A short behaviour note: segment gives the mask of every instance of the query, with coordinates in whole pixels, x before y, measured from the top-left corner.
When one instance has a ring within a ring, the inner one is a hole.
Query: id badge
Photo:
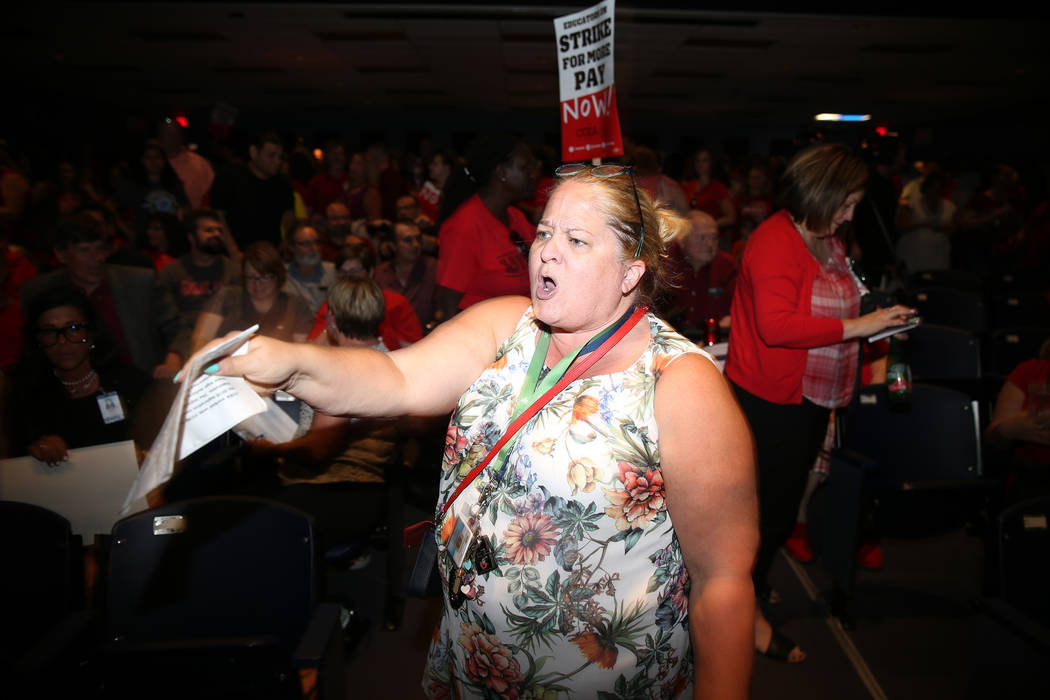
[[[471,515],[468,508],[460,506],[454,507],[442,527],[442,540],[456,568],[461,568],[470,550],[477,533],[477,522]]]
[[[122,400],[116,391],[100,395],[96,398],[104,424],[109,424],[125,420],[126,417]]]

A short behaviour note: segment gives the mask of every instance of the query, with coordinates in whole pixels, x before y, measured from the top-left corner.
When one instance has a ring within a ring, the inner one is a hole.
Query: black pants
[[[756,449],[760,527],[760,546],[753,576],[757,592],[767,588],[766,579],[776,553],[791,534],[810,471],[826,434],[830,411],[803,398],[801,404],[777,404],[762,399],[729,382],[754,434]]]

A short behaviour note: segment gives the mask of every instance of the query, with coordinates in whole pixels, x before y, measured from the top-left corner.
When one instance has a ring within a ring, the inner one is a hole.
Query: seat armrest
[[[1007,602],[999,598],[985,598],[979,604],[987,615],[1039,650],[1043,654],[1050,654],[1050,629],[1048,629],[1038,621],[1028,616]]]
[[[321,664],[333,637],[339,637],[341,632],[340,621],[340,606],[335,603],[326,602],[318,604],[294,652],[293,663],[297,668],[316,668]]]

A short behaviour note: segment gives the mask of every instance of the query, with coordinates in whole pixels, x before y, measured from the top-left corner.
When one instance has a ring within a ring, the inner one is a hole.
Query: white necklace
[[[56,371],[55,375],[68,391],[72,394],[78,393],[90,385],[98,376],[93,368],[89,373],[80,379],[72,382],[59,378]]]

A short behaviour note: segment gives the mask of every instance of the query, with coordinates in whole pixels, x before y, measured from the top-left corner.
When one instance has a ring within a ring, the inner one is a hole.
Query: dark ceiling
[[[31,112],[35,97],[75,97],[120,107],[130,101],[157,109],[192,110],[223,101],[243,110],[319,111],[357,108],[478,111],[551,109],[558,99],[552,17],[582,9],[585,5],[389,3],[42,3],[22,7],[1,29],[8,87],[29,97],[18,104]],[[676,119],[805,121],[817,112],[865,112],[882,122],[919,124],[976,115],[1004,118],[1045,114],[1048,64],[1046,19],[950,16],[921,3],[880,9],[888,15],[866,15],[840,8],[832,15],[811,3],[788,12],[769,9],[774,3],[736,3],[735,10],[687,9],[700,3],[620,3],[616,15],[616,85],[621,113],[642,112],[672,115]]]

